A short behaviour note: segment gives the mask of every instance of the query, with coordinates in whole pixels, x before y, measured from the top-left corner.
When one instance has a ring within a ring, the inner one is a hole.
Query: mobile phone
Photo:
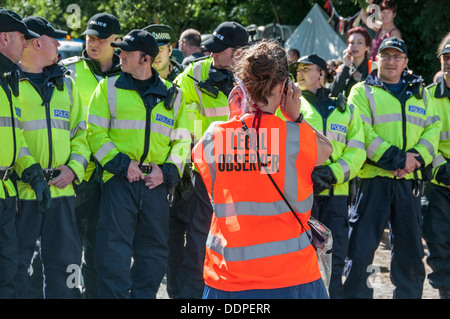
[[[291,79],[287,79],[285,83],[285,85],[283,91],[284,94],[287,94],[287,92],[289,81]]]

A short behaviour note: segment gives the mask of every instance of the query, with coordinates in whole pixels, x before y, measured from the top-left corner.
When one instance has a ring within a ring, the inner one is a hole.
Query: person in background
[[[201,49],[201,35],[199,31],[191,28],[182,32],[179,38],[178,45],[179,48],[183,54],[184,58],[181,64],[185,67],[195,60],[206,55]]]
[[[343,51],[343,58],[344,64],[338,68],[333,82],[330,86],[331,95],[337,97],[341,93],[348,98],[351,89],[355,83],[365,80],[372,68],[372,61],[368,58],[370,51],[370,37],[366,29],[362,27],[357,27],[349,30],[347,34],[347,43],[348,47]]]
[[[429,255],[426,260],[432,270],[428,275],[428,279],[433,288],[438,289],[440,298],[445,299],[450,299],[450,234],[448,230],[450,229],[449,211],[450,203],[450,32],[442,40],[439,46],[438,55],[441,65],[441,69],[442,75],[438,78],[436,82],[427,87],[430,99],[429,103],[433,103],[436,109],[436,113],[442,122],[442,128],[440,134],[439,146],[432,164],[432,181],[426,184],[425,195],[428,201],[428,205],[423,217],[423,235],[429,250]]]
[[[326,61],[314,53],[300,58],[297,62],[298,67],[297,78],[298,84],[303,93],[301,97],[301,112],[309,124],[328,138],[333,146],[333,153],[323,164],[314,168],[312,175],[314,194],[314,200],[311,215],[320,221],[331,230],[333,236],[332,259],[332,269],[329,288],[330,299],[340,299],[344,297],[343,292],[342,275],[347,254],[349,225],[348,218],[349,190],[349,183],[356,177],[366,158],[366,150],[364,142],[364,134],[360,115],[353,105],[348,105],[344,99],[330,97],[330,90],[324,87],[329,75]]]
[[[228,97],[234,87],[233,65],[239,60],[244,47],[248,45],[248,33],[244,27],[238,23],[231,21],[227,21],[220,24],[214,31],[213,35],[202,44],[211,54],[211,56],[205,56],[188,65],[184,72],[179,75],[174,82],[179,85],[184,94],[189,120],[191,134],[195,145],[212,122],[217,121],[227,120],[230,113],[228,102]],[[185,189],[181,190],[184,194],[177,211],[172,210],[170,234],[170,254],[167,278],[169,295],[173,298],[190,298],[197,299],[201,298],[204,289],[203,266],[205,255],[205,244],[211,222],[213,208],[204,184],[197,170],[189,163],[185,169],[189,179]]]
[[[159,52],[152,65],[161,77],[171,82],[184,70],[183,66],[178,63],[175,59],[171,59],[173,48],[171,40],[173,36],[174,30],[170,26],[164,25],[154,24],[148,26],[142,29],[150,33],[156,40],[158,44],[159,48]]]
[[[289,78],[287,53],[276,41],[264,40],[249,47],[235,67],[235,74],[244,84],[251,107],[241,116],[236,116],[228,122],[213,122],[193,150],[193,159],[215,207],[206,246],[206,256],[204,264],[205,289],[203,299],[235,299],[248,298],[287,299],[304,298],[327,299],[328,295],[321,278],[316,252],[310,241],[307,222],[310,216],[312,192],[311,173],[315,165],[320,165],[331,155],[332,147],[329,141],[305,122],[300,111],[300,90]],[[287,122],[274,115],[280,106]],[[285,200],[290,202],[294,211],[290,210]]]
[[[390,37],[396,37],[401,39],[401,32],[396,26],[394,22],[397,12],[397,3],[393,0],[383,0],[380,5],[380,19],[381,25],[375,22],[371,28],[372,30],[376,31],[376,34],[372,40],[370,56],[368,58],[374,62],[378,53],[378,49],[383,40]],[[361,10],[361,18],[364,23],[368,26],[367,20],[370,14],[365,10]],[[370,8],[374,1],[372,0],[366,0]]]
[[[120,23],[116,17],[107,13],[99,13],[90,18],[82,35],[86,35],[86,48],[82,55],[65,59],[59,62],[70,71],[70,75],[77,85],[87,117],[89,102],[100,80],[108,76],[113,76],[121,73],[120,59],[111,46],[111,42],[118,40],[121,30]],[[84,257],[82,268],[85,299],[98,299],[97,277],[95,267],[95,251],[96,229],[98,219],[102,185],[102,168],[91,154],[90,159],[83,182],[76,187],[75,210],[81,238],[84,250]]]

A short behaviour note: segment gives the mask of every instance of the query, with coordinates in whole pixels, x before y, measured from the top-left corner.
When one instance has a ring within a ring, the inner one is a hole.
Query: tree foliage
[[[106,0],[0,0],[0,6],[12,9],[24,17],[34,15],[43,17],[50,21],[53,26],[69,31],[72,37],[78,38],[85,29],[88,19],[97,12],[108,12],[117,16],[121,23],[124,33],[137,28],[142,28],[150,24],[156,23],[167,24],[174,28],[177,36],[184,30],[191,27],[197,29],[202,33],[211,33],[218,24],[227,20],[237,21],[246,27],[251,24],[265,25],[275,22],[287,25],[299,25],[316,1],[322,8],[326,0],[219,0]],[[400,29],[409,49],[409,66],[414,72],[423,76],[428,83],[439,68],[439,64],[436,55],[436,49],[440,40],[449,30],[446,13],[447,0],[436,0],[432,1],[420,0],[397,0],[399,8],[395,22]],[[352,16],[365,6],[365,0],[333,0],[333,5],[342,17]],[[81,12],[80,28],[68,29],[67,20],[73,12],[67,12],[67,7],[72,4],[79,5]]]

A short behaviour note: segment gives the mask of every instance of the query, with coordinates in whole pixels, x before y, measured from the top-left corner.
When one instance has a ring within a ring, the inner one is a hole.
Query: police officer
[[[104,186],[102,194],[96,244],[96,264],[99,283],[99,298],[155,298],[166,269],[168,255],[169,205],[167,197],[169,187],[173,187],[180,179],[186,160],[190,155],[190,137],[183,94],[169,82],[162,80],[156,70],[151,66],[159,51],[157,42],[149,32],[142,30],[133,30],[125,36],[123,41],[111,42],[112,46],[122,49],[120,56],[123,73],[118,76],[108,77],[101,81],[94,94],[90,103],[90,112],[88,122],[88,140],[95,159],[104,167],[103,178]],[[130,270],[131,257],[134,261]]]
[[[329,287],[330,299],[343,299],[342,275],[347,254],[348,240],[348,215],[349,181],[356,177],[366,158],[366,151],[364,143],[364,134],[359,113],[352,104],[348,105],[345,100],[331,97],[330,90],[324,87],[324,83],[332,79],[325,60],[314,53],[300,58],[297,62],[297,81],[302,91],[301,104],[301,111],[306,119],[314,128],[323,133],[331,142],[333,146],[333,152],[329,159],[321,165],[315,167],[312,176],[315,196],[311,214],[331,230],[333,237],[332,262],[332,270]]]
[[[175,80],[185,95],[186,105],[188,111],[190,130],[194,138],[194,143],[199,140],[212,121],[226,121],[229,115],[228,96],[235,85],[232,70],[235,60],[242,52],[242,48],[248,44],[248,34],[245,28],[236,22],[223,22],[215,29],[213,36],[204,43],[205,48],[211,52],[211,56],[191,63]],[[212,216],[212,209],[206,189],[198,171],[194,170],[191,177],[193,186],[186,185],[178,214],[172,218],[171,225],[178,224],[177,228],[171,226],[170,241],[170,250],[171,256],[184,256],[184,260],[171,263],[173,259],[169,258],[168,281],[168,288],[171,298],[202,298],[204,283],[202,274],[205,255],[205,244]],[[183,240],[186,233],[186,246]]]
[[[201,33],[195,29],[190,28],[183,31],[179,37],[178,46],[184,57],[182,64],[183,67],[187,67],[190,63],[199,58],[205,56],[205,54],[201,48]]]
[[[450,299],[450,249],[449,245],[450,241],[448,231],[450,226],[448,217],[450,204],[450,32],[441,42],[439,50],[439,56],[442,74],[437,81],[438,82],[427,87],[428,95],[430,99],[429,103],[433,103],[436,109],[436,112],[442,122],[442,126],[440,137],[439,146],[432,164],[434,178],[426,185],[425,195],[428,200],[428,207],[424,213],[423,228],[423,234],[429,250],[429,254],[427,261],[434,272],[428,274],[428,279],[430,283],[434,288],[439,289],[440,298],[445,299]]]
[[[174,32],[173,28],[169,26],[165,25],[154,24],[148,26],[142,29],[152,34],[152,35],[157,41],[159,47],[159,51],[158,55],[153,63],[153,66],[161,77],[171,82],[183,71],[183,67],[175,60],[171,58],[173,52],[172,39]]]
[[[89,157],[89,147],[86,140],[86,126],[85,115],[78,90],[72,79],[65,75],[66,69],[57,63],[59,42],[55,39],[63,37],[68,33],[53,28],[48,21],[40,17],[28,17],[23,20],[28,28],[41,36],[36,39],[29,40],[20,63],[20,94],[19,99],[20,117],[23,123],[24,136],[31,153],[44,168],[44,175],[49,184],[53,200],[50,208],[39,214],[39,204],[28,183],[18,179],[17,184],[20,199],[19,204],[20,212],[16,220],[19,248],[19,270],[16,278],[18,298],[27,298],[27,272],[37,239],[40,239],[40,256],[43,264],[44,284],[44,298],[77,298],[81,295],[76,283],[68,285],[68,266],[81,266],[81,245],[75,218],[73,182],[79,184],[84,176]]]
[[[118,39],[121,30],[120,23],[116,17],[108,13],[99,13],[89,19],[86,29],[83,33],[86,37],[86,47],[81,56],[73,57],[63,60],[60,63],[70,70],[70,75],[76,83],[82,99],[83,106],[87,114],[90,99],[100,80],[108,76],[113,76],[121,73],[120,60],[110,43]],[[85,297],[90,299],[98,297],[97,280],[94,258],[95,254],[96,225],[98,220],[101,191],[102,168],[91,155],[90,161],[83,182],[76,189],[75,211],[84,249],[84,261],[82,266],[83,280],[85,291]]]
[[[423,89],[423,79],[413,74],[409,74],[405,69],[408,63],[406,43],[402,40],[391,36],[383,41],[378,51],[377,62],[377,69],[370,73],[364,82],[359,82],[353,87],[347,103],[355,105],[360,112],[364,130],[367,159],[360,172],[361,183],[356,199],[356,204],[349,209],[350,237],[344,294],[346,298],[373,298],[373,290],[367,284],[371,264],[387,223],[390,227],[392,252],[391,265],[391,280],[395,287],[394,298],[403,298],[412,299],[421,298],[425,271],[422,259],[424,254],[422,242],[421,215],[422,169],[432,162],[438,147],[441,122],[436,118],[433,103],[428,103]]]
[[[50,203],[50,193],[49,188],[43,177],[42,167],[36,163],[29,150],[21,131],[17,111],[18,79],[16,63],[20,61],[23,51],[27,46],[26,38],[36,38],[40,36],[29,30],[19,15],[11,10],[0,8],[0,117],[2,121],[0,125],[0,134],[2,138],[0,145],[0,279],[0,299],[15,298],[15,278],[18,267],[18,250],[15,223],[16,209],[16,200],[17,192],[10,177],[13,169],[22,179],[27,181],[35,192],[36,198],[41,201],[45,210]]]

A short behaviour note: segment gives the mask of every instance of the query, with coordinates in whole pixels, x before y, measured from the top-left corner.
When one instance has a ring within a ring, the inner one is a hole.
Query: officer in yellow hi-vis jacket
[[[156,71],[151,65],[159,50],[156,41],[151,34],[143,30],[133,30],[125,36],[123,41],[112,42],[111,46],[118,47],[122,50],[120,55],[123,74],[113,77],[108,77],[101,81],[94,94],[89,106],[88,131],[88,140],[94,157],[104,168],[103,178],[104,184],[97,230],[96,253],[96,264],[99,283],[99,298],[155,298],[162,279],[166,271],[168,252],[169,211],[168,190],[180,180],[186,160],[190,155],[191,137],[188,128],[188,121],[182,92],[168,81],[162,80]],[[133,262],[130,270],[131,257]]]
[[[442,75],[438,78],[437,82],[427,87],[430,99],[433,101],[437,114],[442,122],[442,126],[440,134],[439,146],[432,164],[432,180],[426,185],[425,195],[428,200],[428,207],[424,213],[423,224],[423,235],[429,250],[429,255],[427,258],[427,262],[433,271],[428,274],[428,279],[433,288],[438,289],[439,293],[441,299],[450,299],[450,234],[449,230],[450,226],[449,212],[450,204],[450,32],[442,40],[438,49]]]
[[[211,56],[193,62],[173,81],[179,85],[185,96],[186,106],[188,111],[190,130],[195,142],[199,140],[211,123],[215,121],[228,121],[229,114],[228,97],[234,86],[234,80],[232,69],[236,59],[242,54],[242,48],[248,44],[248,34],[245,28],[236,22],[223,22],[214,31],[212,37],[203,44],[206,50],[211,51]],[[174,204],[179,206],[177,211],[171,210],[170,247],[170,255],[168,273],[168,293],[173,298],[202,298],[204,285],[203,274],[203,266],[205,255],[205,241],[207,237],[212,217],[212,209],[205,186],[197,170],[191,173],[192,169],[188,167],[189,175],[185,176],[177,188],[181,193],[179,202]],[[179,256],[185,257],[180,260]],[[186,235],[186,243],[184,239]]]
[[[345,99],[332,98],[330,90],[324,87],[324,83],[330,80],[326,61],[316,54],[312,54],[300,58],[296,63],[297,67],[297,78],[298,84],[303,93],[301,99],[301,111],[308,123],[327,137],[333,145],[333,153],[326,162],[319,166],[315,167],[311,175],[314,189],[314,203],[310,214],[326,225],[331,231],[333,236],[332,267],[329,288],[329,294],[331,299],[343,299],[343,292],[342,275],[347,254],[349,225],[348,220],[349,182],[356,177],[366,158],[366,151],[362,123],[359,112],[353,106],[346,103]],[[282,113],[278,110],[278,114]]]
[[[63,65],[70,71],[70,76],[75,81],[81,96],[82,102],[87,114],[89,102],[100,80],[108,76],[113,76],[121,73],[120,58],[110,43],[117,40],[121,32],[120,23],[116,17],[108,13],[98,13],[89,19],[86,29],[83,33],[86,37],[86,49],[81,56],[71,57],[63,60],[59,63]],[[83,182],[76,187],[75,211],[84,251],[84,258],[82,268],[85,298],[95,300],[98,296],[97,281],[94,258],[95,254],[96,225],[98,220],[101,191],[102,168],[91,155]]]
[[[360,82],[353,86],[347,102],[354,105],[361,113],[367,154],[367,159],[359,173],[361,181],[355,203],[349,210],[350,232],[346,277],[344,284],[344,297],[349,298],[373,298],[373,289],[367,285],[371,263],[384,231],[388,224],[391,231],[392,248],[391,273],[392,282],[395,287],[394,298],[421,299],[425,270],[422,259],[424,255],[422,240],[421,219],[422,169],[432,162],[438,148],[441,123],[436,115],[434,106],[424,91],[423,79],[406,71],[408,61],[406,44],[403,40],[392,37],[383,40],[378,50],[377,61],[377,69],[370,73],[364,82]]]
[[[15,298],[15,285],[14,281],[18,265],[18,254],[15,224],[16,208],[16,190],[10,177],[13,170],[19,176],[30,184],[38,199],[44,202],[43,209],[47,209],[50,202],[50,190],[43,176],[42,168],[35,161],[31,155],[20,128],[20,123],[16,113],[20,113],[17,108],[18,78],[16,63],[20,61],[24,49],[27,45],[25,38],[37,38],[39,35],[27,29],[20,16],[11,10],[0,9],[0,134],[1,138],[0,149],[0,299],[6,299]]]
[[[29,183],[23,180],[18,180],[17,185],[19,196],[19,213],[16,220],[19,248],[19,268],[16,280],[17,298],[27,298],[27,271],[31,261],[37,239],[40,240],[40,256],[43,264],[44,286],[44,298],[77,298],[81,295],[77,285],[68,284],[68,267],[81,266],[81,245],[74,213],[74,193],[73,183],[79,183],[83,180],[90,153],[86,138],[86,126],[85,115],[76,85],[70,77],[65,75],[66,69],[57,63],[59,43],[56,39],[66,35],[65,31],[55,30],[48,21],[40,17],[28,17],[23,20],[28,28],[41,36],[36,39],[28,40],[28,46],[24,51],[20,66],[20,75],[18,105],[23,128],[23,133],[31,154],[44,169],[44,175],[50,186],[52,201],[51,207],[40,214],[38,203]]]

